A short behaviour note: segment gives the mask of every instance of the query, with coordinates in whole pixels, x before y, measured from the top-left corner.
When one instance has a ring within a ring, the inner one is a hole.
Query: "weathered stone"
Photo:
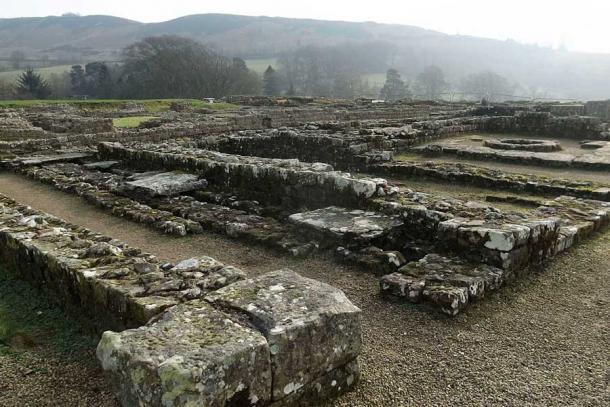
[[[289,216],[289,220],[293,223],[308,228],[322,236],[340,243],[355,242],[361,244],[368,243],[389,233],[393,230],[402,226],[403,222],[396,217],[389,216],[379,213],[360,210],[352,210],[333,206],[312,211],[293,214]]]
[[[397,272],[383,276],[380,280],[380,289],[383,294],[399,297],[404,297],[407,301],[415,303],[420,302],[421,300],[422,293],[426,285],[425,280],[419,278],[411,277]]]
[[[172,308],[146,326],[118,333],[109,331],[104,333],[97,349],[97,355],[112,384],[115,391],[124,406],[144,405],[149,406],[194,406],[265,405],[270,401],[272,380],[269,347],[264,337],[257,331],[246,327],[231,319],[230,315],[214,309],[205,302],[195,301]]]
[[[88,163],[84,164],[85,168],[93,170],[108,170],[116,166],[121,162],[118,161],[102,161],[98,162]]]
[[[469,296],[467,288],[461,287],[434,285],[425,288],[422,294],[426,301],[428,301],[440,308],[442,312],[451,316],[457,315],[468,303]]]
[[[37,156],[33,156],[21,158],[14,160],[14,162],[24,166],[30,166],[35,165],[48,164],[60,162],[69,162],[82,160],[90,157],[92,155],[89,153],[62,153],[64,154],[43,155]]]
[[[200,179],[197,175],[178,172],[165,172],[144,177],[131,181],[125,182],[124,188],[127,193],[138,194],[143,194],[148,197],[163,196],[171,196],[207,187],[207,181],[204,179]]]
[[[360,321],[360,310],[353,305],[340,290],[320,282],[302,277],[289,270],[280,270],[255,278],[241,281],[209,294],[206,298],[212,304],[243,313],[265,336],[269,344],[273,374],[273,400],[280,400],[293,394],[325,374],[354,360],[360,352],[361,344]]]

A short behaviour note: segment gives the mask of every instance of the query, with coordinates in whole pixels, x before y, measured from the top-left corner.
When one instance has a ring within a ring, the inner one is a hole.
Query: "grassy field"
[[[15,108],[54,104],[67,104],[84,109],[120,109],[124,107],[129,103],[135,103],[143,105],[147,112],[154,114],[160,112],[169,110],[170,106],[172,102],[185,102],[196,108],[206,108],[214,110],[228,110],[237,108],[238,106],[231,104],[222,102],[210,104],[200,100],[194,99],[161,99],[139,100],[103,99],[75,100],[77,99],[65,99],[63,100],[0,100],[0,108]]]
[[[52,74],[61,74],[70,71],[72,65],[62,65],[58,66],[44,68],[36,68],[35,71],[41,74],[42,78],[48,78]],[[25,70],[24,69],[17,70],[0,72],[0,81],[4,81],[12,83],[17,80],[18,76]]]
[[[278,68],[278,62],[277,58],[258,58],[256,59],[250,59],[246,60],[247,67],[258,73],[262,74],[270,65],[277,70]]]

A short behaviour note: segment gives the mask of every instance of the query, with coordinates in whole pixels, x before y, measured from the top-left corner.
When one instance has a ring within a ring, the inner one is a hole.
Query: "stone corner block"
[[[315,393],[323,395],[329,393],[322,387],[333,384],[338,385],[334,378],[330,383],[322,379],[337,369],[344,368],[348,363],[355,362],[361,348],[360,310],[350,302],[342,291],[327,284],[303,277],[290,270],[284,269],[235,283],[209,294],[206,298],[213,305],[242,314],[266,337],[269,345],[273,375],[273,401],[298,398],[300,394],[309,394],[312,386],[316,387]],[[358,379],[352,374],[338,375],[345,379],[342,392],[349,390]]]

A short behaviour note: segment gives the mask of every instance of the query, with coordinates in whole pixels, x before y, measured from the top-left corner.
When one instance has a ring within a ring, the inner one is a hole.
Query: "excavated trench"
[[[264,248],[252,247],[213,233],[206,233],[184,237],[172,237],[101,211],[72,196],[14,174],[0,173],[0,192],[28,205],[121,240],[156,255],[162,260],[175,261],[195,256],[208,255],[256,274],[287,267],[305,276],[329,283],[343,290],[352,301],[363,310],[364,349],[360,358],[363,380],[356,391],[338,400],[337,405],[364,406],[455,403],[461,404],[520,403],[544,400],[547,405],[583,404],[600,405],[610,400],[610,394],[604,382],[610,373],[606,370],[610,360],[606,351],[610,343],[604,329],[610,322],[607,312],[609,294],[610,265],[606,259],[610,246],[610,233],[606,233],[554,260],[544,274],[534,274],[473,305],[468,312],[452,319],[424,311],[419,307],[386,301],[379,298],[377,277],[356,267],[341,265],[324,256],[299,259],[282,256]]]

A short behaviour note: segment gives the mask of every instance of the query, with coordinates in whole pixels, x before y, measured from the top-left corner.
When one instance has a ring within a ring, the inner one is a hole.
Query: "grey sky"
[[[523,42],[551,46],[565,45],[569,50],[610,53],[610,23],[610,0],[516,0],[506,1],[484,0],[364,0],[339,1],[323,0],[174,0],[168,1],[134,0],[1,0],[0,17],[12,17],[58,15],[68,12],[83,14],[108,14],[145,22],[163,21],[190,14],[205,13],[222,13],[327,19],[331,20],[366,21],[415,25],[451,34],[471,35],[502,39],[510,38]]]

